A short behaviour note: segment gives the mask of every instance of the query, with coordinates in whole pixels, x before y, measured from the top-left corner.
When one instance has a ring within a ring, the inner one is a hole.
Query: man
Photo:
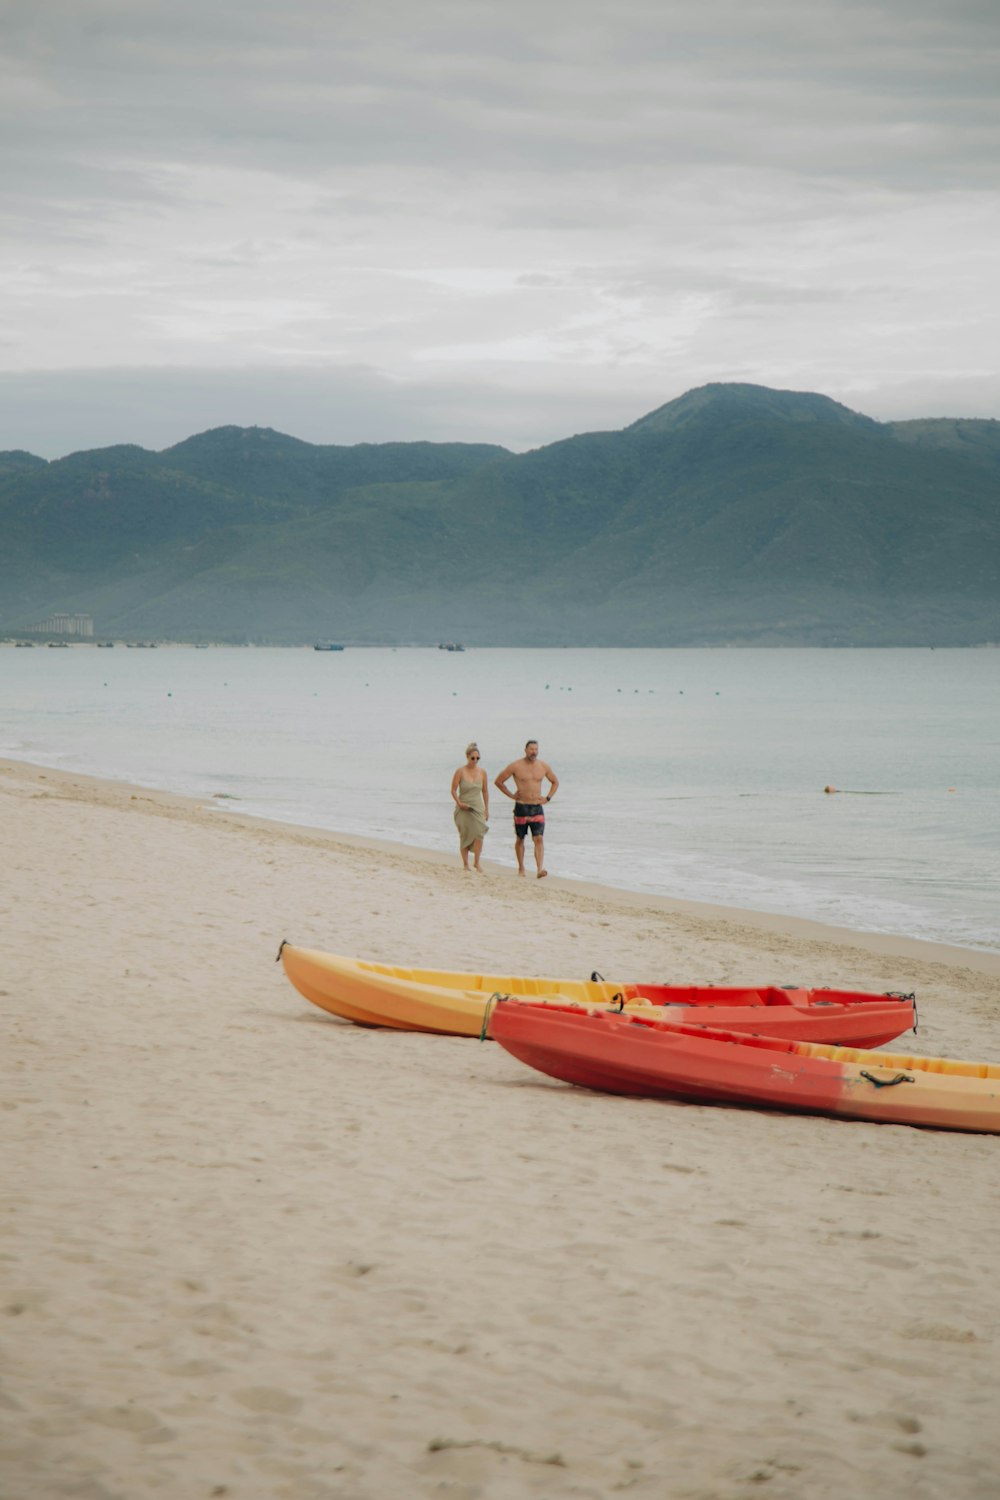
[[[544,865],[544,838],[545,818],[544,805],[549,803],[559,786],[558,778],[550,766],[538,758],[538,742],[530,739],[525,746],[524,756],[508,765],[495,779],[495,786],[506,796],[514,801],[515,850],[519,876],[525,876],[525,837],[528,832],[532,835],[537,879],[548,875]],[[510,777],[514,779],[515,791],[511,793],[506,784]],[[543,783],[549,781],[549,794],[543,794]]]

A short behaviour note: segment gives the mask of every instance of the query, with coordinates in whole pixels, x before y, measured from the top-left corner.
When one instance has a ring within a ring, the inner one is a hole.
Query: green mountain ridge
[[[47,463],[23,452],[0,454],[0,624],[17,634],[55,610],[91,613],[101,635],[294,642],[323,638],[384,642],[460,639],[469,644],[694,645],[698,644],[965,645],[1000,641],[1000,422],[941,418],[883,425],[820,394],[718,383],[687,392],[620,431],[583,433],[518,456],[493,445],[410,443],[316,446],[265,428],[218,427],[156,454],[131,445],[79,453]]]

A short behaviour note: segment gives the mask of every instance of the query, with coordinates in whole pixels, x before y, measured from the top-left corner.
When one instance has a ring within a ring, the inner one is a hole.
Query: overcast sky
[[[998,253],[1000,249],[1000,4],[992,0],[359,0],[0,0],[4,316],[0,336],[0,445],[50,456],[121,441],[159,448],[221,423],[269,426],[318,443],[413,439],[491,441],[521,450],[587,430],[618,428],[698,384],[735,380],[823,392],[879,419],[933,415],[1000,416]]]

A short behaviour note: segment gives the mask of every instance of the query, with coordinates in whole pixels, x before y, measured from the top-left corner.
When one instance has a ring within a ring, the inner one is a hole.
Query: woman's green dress
[[[486,819],[482,784],[479,780],[472,782],[460,780],[458,788],[459,800],[469,805],[466,809],[455,806],[454,820],[458,830],[461,850],[469,849],[486,834],[488,826]]]

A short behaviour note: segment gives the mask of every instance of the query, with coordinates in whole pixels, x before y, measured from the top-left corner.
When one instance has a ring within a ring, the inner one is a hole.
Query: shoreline
[[[984,949],[965,948],[899,934],[857,930],[790,915],[698,902],[550,874],[544,883],[549,890],[575,894],[621,910],[690,918],[701,923],[853,949],[882,958],[965,968],[1000,980],[1000,954]],[[79,772],[50,768],[31,761],[0,757],[0,775],[18,770],[66,789],[86,788],[110,803],[124,805],[145,797],[163,808],[209,818],[221,826],[225,823],[272,830],[278,834],[344,850],[367,851],[440,869],[454,868],[456,855],[411,844],[276,820],[231,808],[228,798],[207,799]],[[516,880],[509,868],[485,857],[483,863],[493,873]],[[534,882],[530,875],[524,881],[529,888]]]
[[[905,652],[922,651],[947,652],[1000,650],[1000,641],[986,640],[967,644],[938,644],[928,641],[905,645],[893,644],[849,646],[774,642],[767,644],[748,642],[684,645],[647,645],[594,644],[586,646],[569,646],[562,643],[527,647],[505,645],[493,642],[463,644],[460,651],[523,650],[552,651],[638,651],[681,652],[757,650],[764,651],[896,651]],[[287,642],[273,641],[201,641],[186,639],[147,637],[143,640],[95,635],[91,637],[63,637],[53,639],[52,644],[72,646],[96,646],[106,641],[115,646],[151,649],[174,647],[219,650],[329,650],[310,641]],[[344,641],[342,650],[454,650],[439,641]],[[0,641],[0,650],[25,644],[46,646],[51,642],[43,637],[27,643],[31,630],[27,627],[24,632],[5,635]]]

